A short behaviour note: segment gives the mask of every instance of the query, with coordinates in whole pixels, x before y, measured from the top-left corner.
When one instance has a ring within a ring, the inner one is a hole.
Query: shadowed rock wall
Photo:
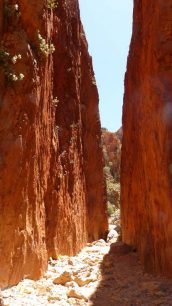
[[[141,260],[147,271],[159,273],[172,276],[172,187],[171,183],[172,173],[172,17],[172,0],[162,1],[134,0],[134,14],[133,35],[131,43],[125,82],[125,93],[123,115],[123,135],[121,179],[122,197],[121,196],[122,214],[123,241],[137,247]]]

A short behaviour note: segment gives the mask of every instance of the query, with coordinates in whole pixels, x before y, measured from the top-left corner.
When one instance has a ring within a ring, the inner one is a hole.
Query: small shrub
[[[109,202],[108,201],[107,208],[108,216],[110,217],[114,215],[115,213],[115,207]]]
[[[19,17],[20,15],[19,5],[17,3],[13,4],[9,4],[9,0],[5,0],[4,3],[4,13],[5,17],[7,17],[8,18],[14,16],[12,15],[16,15],[16,17]]]
[[[39,47],[42,54],[47,57],[51,54],[54,53],[55,49],[54,45],[51,42],[50,44],[46,42],[46,40],[42,37],[40,33],[38,31],[38,35]]]
[[[13,55],[15,56],[11,57],[11,61],[13,64],[17,64],[15,63],[22,58],[21,55],[22,54],[17,54],[19,55]]]
[[[5,68],[5,67],[10,59],[10,53],[6,51],[2,46],[0,49],[0,66]]]
[[[105,176],[106,177],[110,176],[110,167],[106,166],[103,168],[103,172]]]
[[[12,65],[16,64],[18,60],[21,60],[21,54],[17,54],[13,56],[2,46],[0,48],[0,66],[3,70],[6,78],[8,81],[17,82],[15,81],[20,81],[24,79],[24,74],[21,73],[17,74],[14,71],[11,66]]]
[[[92,77],[92,84],[96,86],[97,85],[95,77]]]
[[[56,8],[57,8],[58,4],[57,0],[47,0],[47,7],[48,9],[52,9],[52,10]]]
[[[74,122],[69,126],[73,129],[77,128],[77,123]]]
[[[20,73],[18,75],[14,73],[9,73],[7,76],[8,80],[10,81],[14,81],[14,82],[23,80],[24,78],[24,74]]]
[[[56,108],[59,102],[58,98],[56,97],[52,100],[52,103]]]

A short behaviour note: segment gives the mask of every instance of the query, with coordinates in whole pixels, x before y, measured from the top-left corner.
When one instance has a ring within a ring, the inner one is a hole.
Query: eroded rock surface
[[[136,247],[138,250],[141,260],[147,270],[154,272],[172,276],[172,207],[171,203],[172,195],[171,180],[172,170],[172,122],[171,118],[172,110],[172,23],[172,11],[171,0],[162,1],[134,0],[134,14],[133,35],[131,44],[125,83],[125,93],[123,117],[123,134],[122,157],[121,185],[122,191],[121,203],[122,207],[122,227],[123,241]]]
[[[24,277],[39,278],[47,268],[48,257],[56,257],[60,254],[74,255],[86,242],[103,237],[107,229],[107,222],[104,195],[101,145],[101,137],[98,106],[98,95],[93,73],[91,59],[88,54],[86,40],[80,20],[77,0],[67,1],[29,1],[25,0],[11,1],[0,1],[0,152],[0,287],[16,283]]]

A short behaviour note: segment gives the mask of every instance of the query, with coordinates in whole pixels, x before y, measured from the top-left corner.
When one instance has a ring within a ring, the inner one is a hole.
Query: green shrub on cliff
[[[47,0],[47,8],[52,9],[52,10],[56,8],[57,8],[58,4],[59,3],[55,0]]]
[[[113,216],[115,213],[115,209],[114,205],[109,202],[107,203],[107,207],[108,217],[109,217]]]
[[[13,4],[11,4],[10,5],[9,0],[5,0],[4,3],[4,14],[6,18],[9,18],[15,15],[17,17],[21,16],[20,15],[19,5],[17,3]]]
[[[17,82],[15,81],[20,81],[24,79],[24,74],[22,73],[16,73],[13,68],[12,66],[16,64],[22,58],[21,54],[16,54],[12,56],[2,45],[0,48],[0,68],[3,69],[5,76],[8,81]]]
[[[53,44],[52,43],[48,43],[41,35],[39,31],[38,30],[38,35],[39,47],[42,54],[47,57],[51,54],[55,52],[55,48]]]

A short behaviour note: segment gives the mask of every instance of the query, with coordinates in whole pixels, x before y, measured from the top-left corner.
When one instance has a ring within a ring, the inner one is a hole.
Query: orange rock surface
[[[94,79],[91,59],[88,54],[87,44],[80,20],[78,4],[78,0],[68,1],[58,0],[57,6],[50,10],[46,1],[40,0],[36,1],[18,0],[16,5],[15,1],[0,1],[0,132],[0,288],[16,283],[24,277],[39,278],[46,270],[48,257],[56,257],[60,254],[75,254],[86,242],[105,236],[107,225],[103,180],[103,165],[101,147],[101,136],[98,106],[98,95]]]
[[[104,128],[102,128],[102,138],[103,150],[105,162],[105,166],[109,166],[111,170],[111,172],[115,180],[115,181],[119,181],[120,177],[120,173],[121,155],[121,150],[122,132],[122,128],[121,128],[116,132],[111,132]]]
[[[122,210],[122,231],[123,241],[136,247],[138,250],[141,260],[147,271],[172,276],[172,194],[171,190],[172,162],[172,119],[171,121],[172,110],[172,5],[171,0],[162,1],[134,0],[134,14],[133,35],[131,43],[125,85],[125,94],[123,116],[123,135],[122,158],[121,184],[122,194],[121,200]]]

